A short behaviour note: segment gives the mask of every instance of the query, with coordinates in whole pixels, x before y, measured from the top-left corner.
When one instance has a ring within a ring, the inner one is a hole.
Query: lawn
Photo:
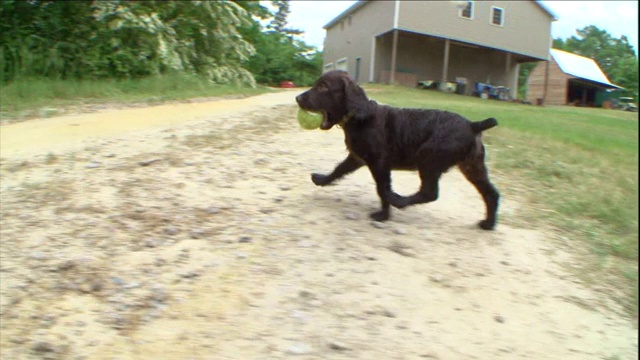
[[[155,104],[170,101],[178,101],[201,97],[246,96],[256,95],[270,91],[267,87],[259,86],[255,88],[218,85],[209,82],[198,76],[179,74],[171,74],[136,80],[67,80],[45,79],[19,79],[1,87],[2,100],[0,104],[0,117],[4,121],[14,121],[27,119],[48,114],[52,115],[59,114],[67,108],[90,104],[130,104],[134,103]],[[53,109],[44,112],[43,109]]]
[[[606,278],[621,281],[628,295],[624,304],[632,314],[637,315],[638,286],[638,114],[614,110],[560,106],[543,107],[496,101],[416,89],[378,85],[370,85],[365,87],[371,99],[394,106],[422,108],[434,108],[456,112],[474,121],[495,117],[500,125],[486,132],[484,136],[487,145],[490,171],[497,177],[496,181],[503,194],[515,196],[526,203],[527,207],[516,214],[503,216],[501,221],[521,226],[535,227],[543,226],[555,233],[564,244],[576,249],[589,249],[579,272],[590,282],[599,282]]]

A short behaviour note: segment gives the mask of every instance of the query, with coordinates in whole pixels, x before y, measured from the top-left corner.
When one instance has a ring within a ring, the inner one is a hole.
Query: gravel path
[[[587,287],[560,267],[578,260],[555,245],[551,236],[536,230],[516,228],[500,223],[493,233],[475,228],[484,211],[480,197],[456,169],[443,176],[439,202],[392,212],[392,220],[383,224],[371,222],[366,215],[379,205],[369,172],[361,170],[328,188],[314,187],[308,174],[329,171],[346,155],[341,131],[303,131],[295,124],[294,92],[281,92],[252,98],[105,111],[29,121],[0,127],[1,152],[0,351],[2,359],[551,359],[637,359],[638,335],[631,322],[599,293]],[[402,194],[412,193],[419,185],[416,173],[396,172],[393,186]],[[523,206],[510,199],[506,180],[495,178],[505,197],[500,211],[516,217]]]

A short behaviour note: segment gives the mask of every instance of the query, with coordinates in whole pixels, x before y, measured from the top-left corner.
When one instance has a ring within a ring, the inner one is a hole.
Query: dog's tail
[[[482,121],[476,122],[472,122],[471,125],[473,131],[477,134],[489,129],[497,125],[498,124],[496,119],[494,118],[489,118]]]

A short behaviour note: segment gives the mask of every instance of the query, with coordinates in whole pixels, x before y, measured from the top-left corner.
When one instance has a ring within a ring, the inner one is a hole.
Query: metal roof
[[[551,11],[542,1],[534,0],[535,5],[536,4],[549,15],[551,16],[552,20],[552,21],[556,21],[559,19],[556,14]]]
[[[322,27],[324,28],[322,29],[327,29],[331,27],[346,17],[350,14],[355,12],[355,11],[368,3],[368,0],[360,0],[348,8],[328,23]]]
[[[550,52],[553,59],[564,73],[579,78],[591,81],[608,86],[609,87],[620,88],[618,85],[612,84],[597,64],[593,59],[567,52],[555,49],[551,49]]]
[[[327,29],[331,27],[349,15],[353,13],[363,6],[367,4],[370,0],[359,0],[325,25],[324,24],[323,29]],[[537,5],[551,17],[553,21],[557,21],[558,17],[545,5],[541,1],[533,0],[533,2]]]

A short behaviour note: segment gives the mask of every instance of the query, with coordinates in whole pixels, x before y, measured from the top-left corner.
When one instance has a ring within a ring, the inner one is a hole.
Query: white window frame
[[[343,70],[349,72],[348,65],[348,58],[346,57],[339,59],[336,62],[336,64],[335,69],[339,69],[339,64],[340,66],[343,62],[344,63],[346,64],[346,68]]]
[[[326,63],[328,64],[324,65],[323,69],[323,73],[325,73],[329,71],[334,70],[335,68],[333,63]]]
[[[502,27],[504,26],[505,14],[505,9],[500,7],[494,6],[491,7],[490,18],[490,24],[495,26]],[[496,9],[498,9],[501,11],[500,24],[498,24],[494,23],[494,14]]]
[[[458,14],[461,18],[469,20],[473,20],[474,16],[474,10],[475,6],[474,1],[467,1],[467,6],[465,6],[465,8],[460,9]],[[470,11],[470,16],[468,17],[463,16],[463,12],[469,4],[471,6]]]

